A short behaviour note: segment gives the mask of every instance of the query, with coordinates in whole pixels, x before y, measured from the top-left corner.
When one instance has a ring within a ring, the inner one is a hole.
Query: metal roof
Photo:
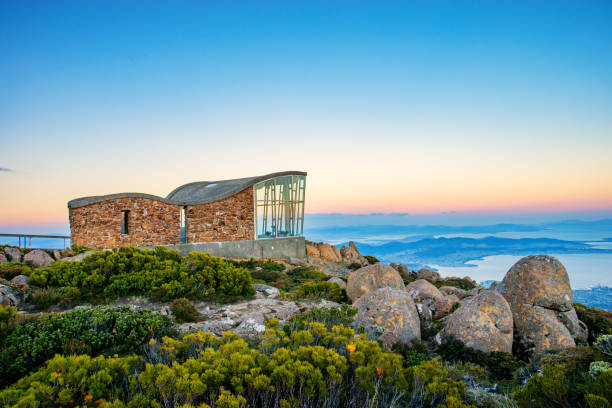
[[[283,171],[260,176],[236,179],[213,181],[202,181],[189,183],[181,186],[172,191],[166,198],[148,194],[131,192],[78,198],[68,202],[68,208],[77,208],[108,200],[123,198],[145,198],[155,200],[169,204],[180,205],[190,205],[203,204],[218,201],[231,196],[261,181],[281,176],[292,175],[306,176],[307,172],[295,171]]]

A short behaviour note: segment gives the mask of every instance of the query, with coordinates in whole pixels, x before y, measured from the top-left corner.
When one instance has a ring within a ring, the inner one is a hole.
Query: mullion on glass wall
[[[255,194],[256,224],[256,238],[270,238],[301,235],[303,230],[304,186],[305,177],[301,176],[282,176],[262,182],[254,186]]]

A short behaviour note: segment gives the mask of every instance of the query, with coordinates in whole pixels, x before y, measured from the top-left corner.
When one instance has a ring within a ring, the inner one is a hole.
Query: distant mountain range
[[[482,259],[486,256],[497,255],[523,255],[539,253],[612,253],[612,249],[599,249],[585,243],[546,238],[525,238],[515,239],[494,237],[490,236],[483,238],[465,238],[461,237],[449,238],[427,238],[414,241],[391,241],[378,245],[357,242],[358,249],[364,254],[372,255],[385,262],[402,262],[413,265],[466,266],[466,261]]]

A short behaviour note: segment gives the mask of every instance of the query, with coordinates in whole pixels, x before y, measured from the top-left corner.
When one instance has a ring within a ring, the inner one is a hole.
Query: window
[[[180,212],[180,243],[186,243],[186,206],[182,206]]]
[[[276,177],[259,183],[254,186],[256,214],[256,238],[272,238],[296,236],[303,236],[305,181],[305,176],[288,175]]]
[[[122,213],[121,232],[121,234],[126,235],[128,234],[128,215],[130,211],[128,210],[123,210]]]

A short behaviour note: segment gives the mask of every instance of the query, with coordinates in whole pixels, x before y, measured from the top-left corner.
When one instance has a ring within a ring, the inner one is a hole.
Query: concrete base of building
[[[204,252],[214,256],[233,258],[276,259],[296,258],[303,259],[306,255],[304,237],[287,237],[285,238],[264,239],[252,240],[219,242],[193,243],[166,245],[167,249],[174,249],[179,250],[184,256],[190,252]]]

